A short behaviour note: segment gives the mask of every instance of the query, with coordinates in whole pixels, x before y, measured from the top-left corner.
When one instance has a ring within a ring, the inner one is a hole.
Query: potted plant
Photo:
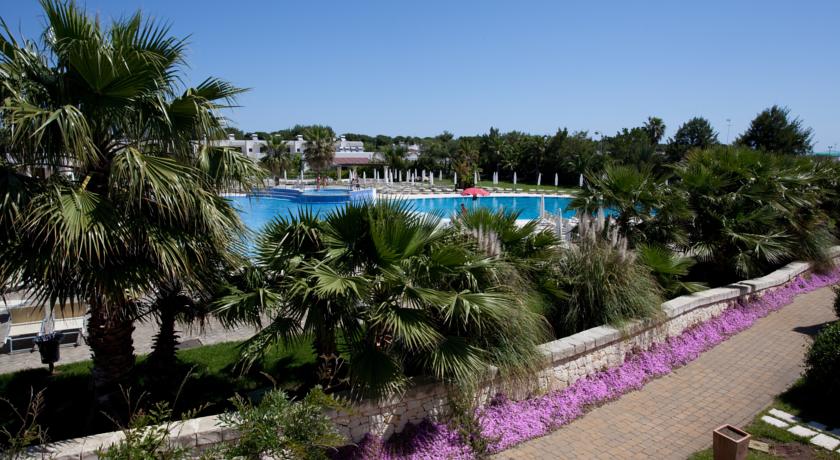
[[[34,340],[38,348],[41,358],[41,362],[44,364],[48,364],[50,373],[53,372],[55,362],[59,361],[60,357],[60,344],[64,334],[60,332],[52,332],[37,336]]]

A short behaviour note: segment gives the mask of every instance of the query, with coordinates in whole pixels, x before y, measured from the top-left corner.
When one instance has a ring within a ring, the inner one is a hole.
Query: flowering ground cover
[[[547,434],[583,415],[588,409],[640,388],[650,380],[664,375],[698,358],[701,354],[732,336],[750,327],[759,319],[791,303],[795,296],[835,283],[840,279],[840,270],[825,275],[813,274],[798,277],[786,286],[749,301],[741,303],[710,320],[699,324],[645,351],[629,355],[622,365],[581,379],[565,389],[522,401],[513,401],[500,394],[487,406],[478,410],[477,414],[482,434],[489,442],[489,452],[498,452],[524,441]],[[350,459],[465,459],[474,457],[472,450],[462,439],[457,429],[440,422],[424,421],[415,426],[409,426],[401,433],[385,440],[369,435],[356,446],[350,446],[338,452],[338,457]]]

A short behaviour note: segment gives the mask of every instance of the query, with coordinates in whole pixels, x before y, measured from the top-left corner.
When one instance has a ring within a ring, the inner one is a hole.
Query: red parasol
[[[490,195],[490,192],[482,188],[473,187],[465,189],[461,193],[461,195],[468,196],[466,195],[477,196],[486,196]]]

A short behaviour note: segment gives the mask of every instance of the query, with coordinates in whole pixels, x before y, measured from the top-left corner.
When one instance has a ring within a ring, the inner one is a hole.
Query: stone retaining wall
[[[521,386],[511,389],[493,375],[489,375],[478,396],[481,404],[502,390],[512,398],[523,398],[542,392],[563,389],[577,380],[593,373],[622,364],[628,353],[648,349],[652,344],[664,341],[699,323],[709,320],[748,296],[760,295],[785,285],[794,278],[811,269],[808,263],[794,262],[763,277],[675,298],[662,304],[662,313],[658,318],[627,323],[620,328],[600,326],[539,346],[546,358],[545,366],[529,387]],[[331,414],[342,432],[354,441],[358,441],[367,433],[385,437],[402,430],[408,422],[417,423],[425,418],[440,419],[446,415],[448,408],[447,391],[443,385],[429,383],[416,385],[400,397],[378,403],[367,402],[354,407],[351,412]],[[234,431],[220,427],[216,416],[208,416],[173,424],[170,430],[173,442],[186,446],[202,449],[217,443],[235,439],[237,435]],[[70,440],[46,446],[51,455],[58,460],[81,459],[96,459],[95,451],[118,441],[123,435],[119,431]],[[840,246],[832,248],[832,256],[836,258],[840,255]]]

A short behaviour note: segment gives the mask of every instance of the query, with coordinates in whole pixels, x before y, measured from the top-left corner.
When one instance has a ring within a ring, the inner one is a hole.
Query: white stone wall
[[[709,320],[749,296],[762,295],[785,284],[811,268],[809,264],[796,261],[766,276],[675,298],[662,304],[662,313],[659,318],[625,324],[620,329],[609,326],[600,326],[539,346],[546,358],[544,370],[536,375],[530,387],[519,382],[514,389],[490,375],[478,396],[480,402],[486,402],[501,390],[512,399],[520,399],[544,392],[563,389],[581,378],[602,370],[620,365],[630,352],[644,350],[699,323]],[[448,408],[447,391],[441,384],[417,384],[401,396],[380,403],[368,402],[353,407],[351,411],[331,414],[341,431],[353,441],[359,441],[367,433],[385,437],[401,431],[408,422],[417,423],[428,417],[433,420],[441,420],[446,416]],[[209,416],[171,425],[173,442],[202,449],[214,444],[235,439],[237,435],[234,431],[219,427],[217,416]],[[44,446],[57,460],[82,459],[94,459],[96,449],[107,446],[119,440],[122,433],[106,433]],[[840,256],[840,247],[833,247],[832,254],[835,258]]]

